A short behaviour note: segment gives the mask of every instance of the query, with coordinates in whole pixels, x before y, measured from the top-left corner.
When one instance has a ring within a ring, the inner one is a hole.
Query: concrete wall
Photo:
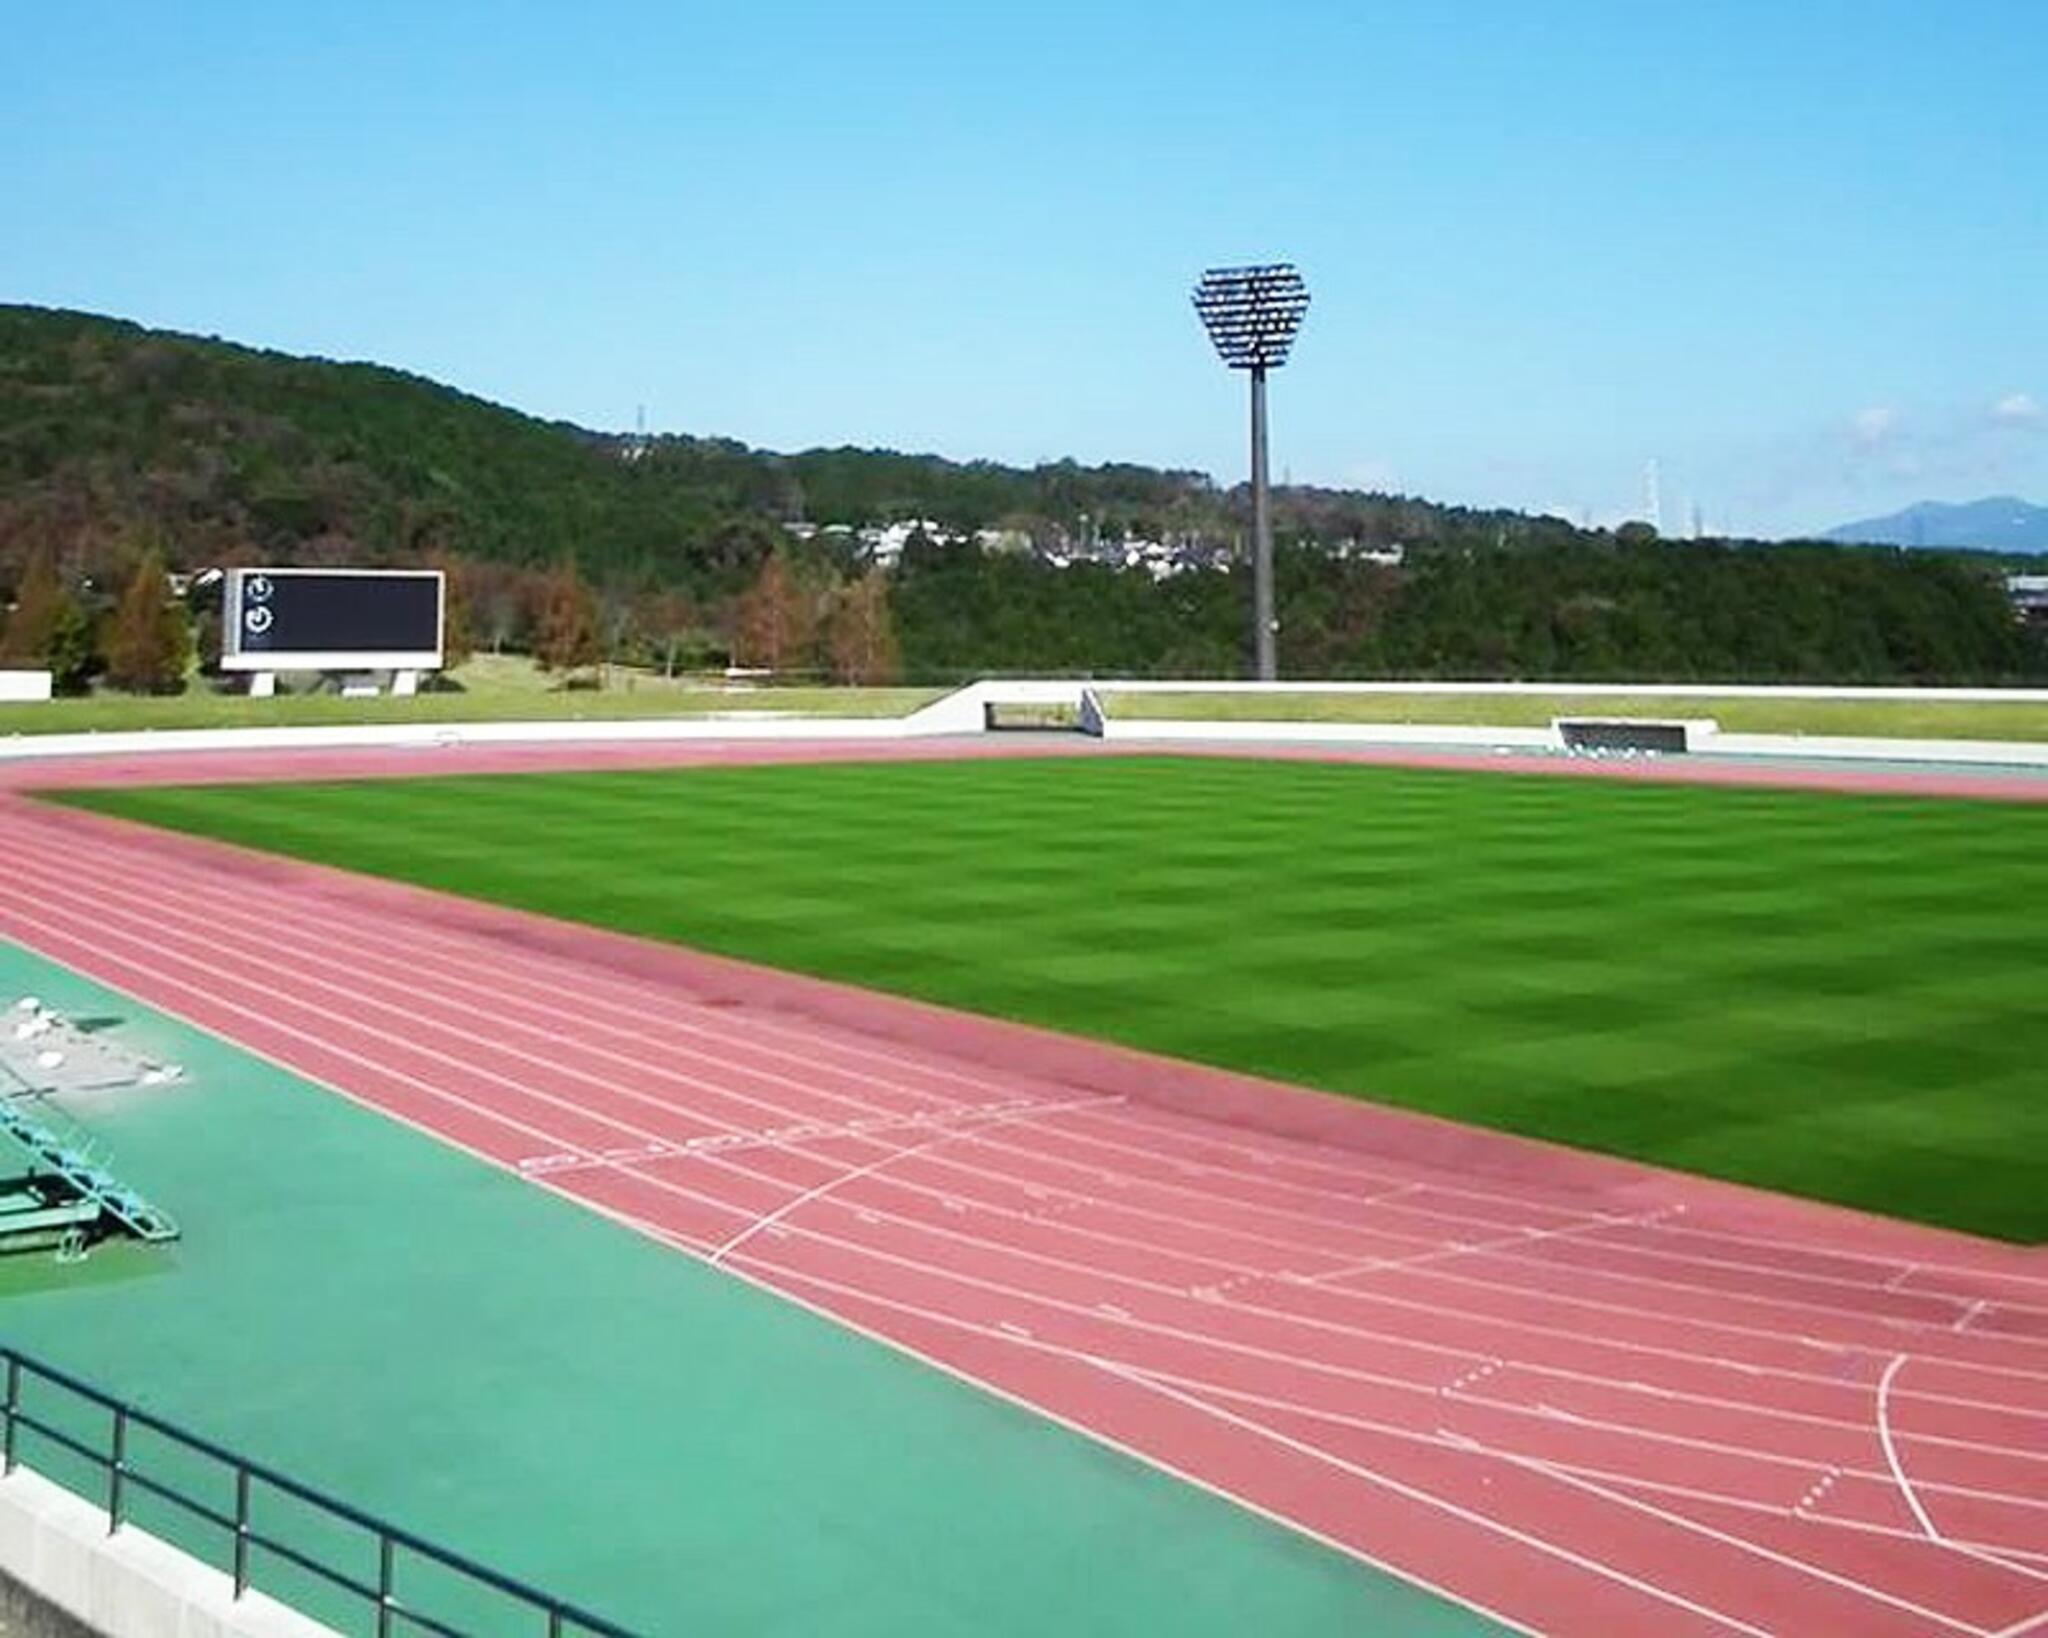
[[[1686,698],[1749,698],[2048,703],[2048,688],[1907,688],[1864,686],[1587,683],[1569,681],[1517,682],[1370,681],[1362,682],[1118,681],[1098,679],[1089,684],[1100,694],[1150,693],[1323,694],[1575,695]]]
[[[14,703],[43,701],[52,698],[52,675],[49,671],[27,670],[0,670],[0,702]]]
[[[45,1601],[10,1577],[0,1573],[0,1633],[10,1638],[74,1638],[98,1638],[89,1627]]]
[[[82,1631],[106,1638],[336,1638],[328,1629],[253,1591],[235,1600],[230,1577],[130,1525],[109,1536],[105,1511],[22,1467],[0,1481],[0,1575],[29,1593],[26,1633],[70,1638]]]
[[[0,737],[0,760],[177,751],[571,743],[649,744],[697,741],[793,741],[890,742],[925,736],[980,734],[988,702],[1073,706],[1087,730],[1118,741],[1308,743],[1533,749],[1558,749],[1556,729],[1353,723],[1212,722],[1105,718],[1099,696],[1117,693],[1557,693],[1670,698],[1728,697],[1945,701],[1998,700],[2048,703],[2048,690],[1819,688],[1674,685],[1364,683],[1111,682],[1025,679],[978,682],[957,690],[903,718],[816,718],[750,717],[225,728]],[[1709,733],[1702,721],[1696,749],[1725,755],[2048,767],[2048,743]]]

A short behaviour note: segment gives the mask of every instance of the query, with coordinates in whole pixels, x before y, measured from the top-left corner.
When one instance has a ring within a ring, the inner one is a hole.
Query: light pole
[[[1251,475],[1253,510],[1254,625],[1257,679],[1276,680],[1276,664],[1266,398],[1267,371],[1284,365],[1310,300],[1306,286],[1293,264],[1279,263],[1206,270],[1193,291],[1193,303],[1222,361],[1231,369],[1249,370],[1251,403]]]

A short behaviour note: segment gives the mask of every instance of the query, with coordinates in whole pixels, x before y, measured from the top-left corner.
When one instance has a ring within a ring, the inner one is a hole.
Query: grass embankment
[[[1547,727],[1554,717],[1580,715],[1715,719],[1723,732],[1865,737],[2037,741],[2048,740],[2048,702],[2004,701],[1987,702],[1583,694],[1377,693],[1224,693],[1124,692],[1109,688],[1100,695],[1106,713],[1120,720],[1179,720],[1358,723],[1496,727]]]
[[[812,687],[724,687],[623,668],[614,669],[611,687],[564,689],[523,658],[480,656],[450,674],[460,688],[409,697],[346,698],[336,693],[294,693],[265,700],[197,688],[178,696],[142,697],[108,693],[29,704],[0,704],[0,735],[160,729],[525,720],[604,720],[703,716],[739,712],[803,716],[892,717],[906,714],[944,692],[936,689]]]
[[[1114,759],[795,767],[76,793],[77,804],[555,914],[1600,1150],[2026,1242],[2048,1237],[2048,1107],[2038,1095],[2047,1045],[2048,807],[1218,759]]]

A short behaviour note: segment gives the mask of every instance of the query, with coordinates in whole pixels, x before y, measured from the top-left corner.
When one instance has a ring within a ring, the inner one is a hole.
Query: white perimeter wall
[[[0,739],[0,760],[179,751],[573,743],[648,744],[717,741],[802,741],[887,742],[919,737],[982,733],[987,704],[1073,705],[1087,731],[1116,741],[1277,743],[1442,746],[1539,750],[1561,747],[1555,728],[1339,723],[1152,720],[1105,717],[1099,705],[1103,693],[1362,694],[1438,693],[1623,696],[1683,701],[1714,697],[2048,703],[2048,689],[1916,689],[1551,683],[1547,684],[1142,682],[1025,679],[977,682],[901,718],[806,718],[754,715],[698,718],[268,727],[7,736]],[[1702,719],[1697,747],[1707,754],[2048,767],[2048,743],[1713,733]]]
[[[0,702],[32,702],[49,700],[52,696],[52,673],[45,670],[0,670]]]

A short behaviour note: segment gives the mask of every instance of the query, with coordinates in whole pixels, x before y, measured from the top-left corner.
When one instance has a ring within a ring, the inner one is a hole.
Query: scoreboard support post
[[[276,673],[269,671],[259,671],[250,673],[249,696],[259,698],[273,698],[276,691]]]

